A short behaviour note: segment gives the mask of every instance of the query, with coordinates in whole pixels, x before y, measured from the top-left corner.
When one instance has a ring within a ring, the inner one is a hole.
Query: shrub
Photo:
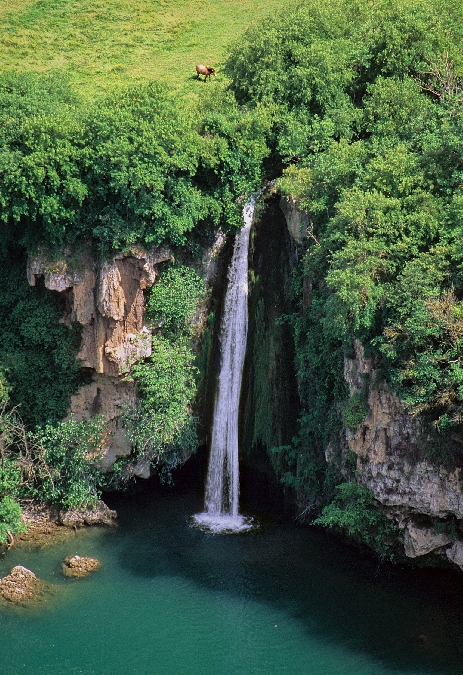
[[[391,560],[394,556],[394,540],[397,535],[397,531],[391,521],[384,516],[379,503],[375,500],[371,491],[365,487],[352,483],[343,483],[337,486],[335,496],[332,502],[324,507],[321,516],[314,520],[314,524],[334,529],[344,533],[359,543],[364,543],[372,549],[382,558]]]
[[[23,533],[27,531],[25,524],[21,522],[22,514],[20,505],[10,496],[7,496],[0,500],[0,544],[4,544],[8,541],[9,533],[16,535]]]
[[[365,418],[369,411],[368,401],[367,401],[363,392],[359,392],[352,395],[348,400],[342,413],[344,425],[351,430],[355,430],[358,426]]]
[[[48,501],[68,509],[93,506],[100,497],[101,472],[97,467],[104,435],[103,418],[98,417],[77,422],[74,418],[52,425],[48,425],[30,434],[30,439],[34,446],[34,482],[27,489],[35,498]]]
[[[205,283],[197,274],[193,268],[185,266],[171,266],[152,287],[146,306],[148,319],[156,326],[162,328],[162,334],[175,336],[190,331],[198,303],[205,297]]]

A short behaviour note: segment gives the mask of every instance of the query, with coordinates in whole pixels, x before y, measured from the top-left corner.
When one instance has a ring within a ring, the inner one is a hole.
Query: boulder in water
[[[17,604],[27,604],[43,597],[45,588],[45,583],[39,580],[33,572],[22,566],[17,566],[12,569],[10,574],[0,580],[0,596],[4,599]]]
[[[99,568],[101,564],[99,560],[93,558],[78,556],[80,555],[75,555],[71,556],[67,556],[63,562],[62,567],[62,571],[65,576],[75,577],[80,578]]]

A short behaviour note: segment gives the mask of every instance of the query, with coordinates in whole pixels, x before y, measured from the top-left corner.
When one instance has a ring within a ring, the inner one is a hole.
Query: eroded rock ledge
[[[463,569],[463,468],[459,466],[445,467],[422,458],[421,446],[427,441],[420,420],[406,413],[395,395],[389,391],[387,384],[378,377],[372,360],[365,358],[363,348],[359,341],[354,340],[354,357],[345,359],[344,375],[352,395],[360,392],[365,385],[365,376],[373,383],[368,386],[367,397],[369,411],[365,418],[354,431],[346,429],[346,443],[357,457],[356,473],[359,482],[369,488],[403,532],[405,554],[412,559],[433,552],[443,556]]]
[[[15,538],[15,545],[21,542],[33,542],[37,545],[42,546],[65,538],[78,528],[86,526],[115,526],[117,519],[117,513],[109,508],[103,501],[99,500],[96,504],[94,509],[65,511],[55,506],[50,506],[45,503],[32,500],[21,501],[22,513],[22,518],[27,528],[27,532],[22,534]]]
[[[29,284],[34,287],[42,277],[46,288],[66,295],[67,311],[63,321],[68,323],[74,321],[82,325],[83,329],[81,346],[78,356],[83,365],[107,376],[116,377],[126,372],[136,360],[151,355],[151,332],[144,324],[144,305],[143,290],[153,285],[157,275],[157,266],[171,257],[168,248],[161,248],[148,252],[140,248],[134,248],[129,252],[114,255],[110,260],[99,262],[86,250],[75,255],[68,249],[59,261],[50,261],[44,252],[28,259],[27,273]]]
[[[88,509],[77,509],[59,512],[59,523],[67,527],[77,528],[86,525],[92,526],[95,525],[112,526],[116,525],[117,513],[109,508],[102,500],[98,500],[94,508]]]

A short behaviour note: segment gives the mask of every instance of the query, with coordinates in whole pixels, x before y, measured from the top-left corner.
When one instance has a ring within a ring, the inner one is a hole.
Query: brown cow
[[[200,64],[196,64],[197,79],[200,79],[200,75],[204,75],[204,81],[206,81],[208,77],[212,75],[216,76],[216,72],[214,68]]]

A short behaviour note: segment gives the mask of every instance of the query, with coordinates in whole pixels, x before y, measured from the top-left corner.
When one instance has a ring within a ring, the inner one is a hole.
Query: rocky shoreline
[[[21,503],[23,514],[23,521],[28,531],[19,535],[15,538],[11,537],[6,547],[7,549],[24,544],[32,544],[39,547],[50,545],[64,539],[79,528],[87,526],[116,526],[117,513],[100,500],[93,509],[64,511],[52,506],[33,500],[28,500]],[[0,579],[0,601],[20,605],[28,605],[40,602],[53,589],[42,581],[30,570],[20,565],[16,565],[9,574]],[[101,563],[96,559],[75,555],[65,557],[61,567],[62,573],[68,577],[80,578],[98,569]]]
[[[22,542],[33,542],[40,546],[46,545],[68,536],[70,532],[85,526],[116,526],[117,512],[111,509],[100,499],[93,509],[79,509],[66,511],[42,502],[31,500],[26,500],[21,503],[23,515],[23,520],[28,532],[18,535],[10,545],[18,545]]]

